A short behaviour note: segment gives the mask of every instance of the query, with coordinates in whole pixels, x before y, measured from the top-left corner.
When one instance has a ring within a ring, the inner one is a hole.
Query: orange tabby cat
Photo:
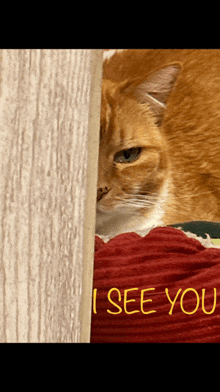
[[[96,233],[111,238],[120,233],[134,231],[144,236],[154,226],[197,220],[220,221],[220,50],[124,50],[105,60],[103,67],[103,80],[98,185]]]

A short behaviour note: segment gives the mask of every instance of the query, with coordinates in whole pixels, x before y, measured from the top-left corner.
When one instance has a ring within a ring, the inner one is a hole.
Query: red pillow
[[[105,244],[97,235],[95,241],[95,254],[93,304],[91,332],[91,343],[107,342],[220,342],[220,316],[219,293],[220,271],[220,249],[212,248],[206,248],[195,239],[189,238],[181,231],[173,228],[154,228],[143,238],[134,233],[120,234]]]

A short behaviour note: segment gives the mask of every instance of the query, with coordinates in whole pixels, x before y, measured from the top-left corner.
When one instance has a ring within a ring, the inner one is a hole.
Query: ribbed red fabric
[[[162,342],[220,342],[220,301],[219,297],[220,281],[220,249],[203,247],[196,239],[189,238],[178,229],[161,227],[153,229],[148,235],[143,238],[134,233],[120,234],[105,244],[100,238],[96,237],[95,244],[94,289],[97,289],[95,305],[92,312],[91,343],[106,342]],[[168,289],[169,298],[173,301],[179,289],[181,289],[172,310],[170,315],[171,305],[164,289]],[[127,296],[126,312],[138,311],[131,314],[125,312],[124,297],[125,292]],[[143,292],[143,301],[152,300],[141,304],[141,290],[155,289]],[[108,293],[113,287],[118,289],[111,292],[108,300]],[[111,314],[107,310],[116,313],[121,309],[121,314]],[[144,312],[155,311],[146,315]],[[204,312],[210,312],[214,309],[211,315]],[[202,288],[204,293],[202,302]],[[216,307],[213,303],[216,298]],[[136,290],[126,291],[135,288]],[[114,302],[110,304],[110,299]]]

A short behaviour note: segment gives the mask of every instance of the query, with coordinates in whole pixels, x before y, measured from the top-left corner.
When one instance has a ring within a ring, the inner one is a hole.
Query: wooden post
[[[91,309],[96,186],[97,174],[102,50],[47,50],[2,50],[0,60],[1,69],[0,82],[0,172],[1,176],[0,189],[0,342],[72,342],[89,341]]]

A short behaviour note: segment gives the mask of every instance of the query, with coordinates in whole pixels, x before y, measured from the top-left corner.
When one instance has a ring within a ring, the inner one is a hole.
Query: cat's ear
[[[143,104],[147,103],[150,108],[154,114],[156,118],[158,124],[160,124],[162,119],[168,98],[174,86],[180,71],[181,67],[179,64],[173,64],[159,70],[152,74],[145,80],[138,84],[136,81],[135,85],[130,84],[130,86],[127,85],[123,90],[127,93],[131,93],[138,101]]]

